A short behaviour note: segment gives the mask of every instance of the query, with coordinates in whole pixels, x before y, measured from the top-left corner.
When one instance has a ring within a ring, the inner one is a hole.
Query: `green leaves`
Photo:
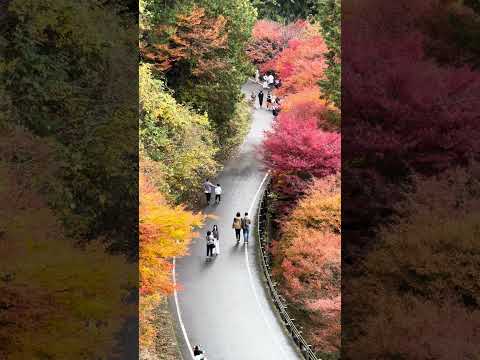
[[[319,84],[327,98],[335,104],[339,110],[341,107],[341,5],[340,0],[329,0],[325,1],[318,1],[318,13],[316,17],[321,26],[323,36],[329,50],[325,55],[326,60],[328,67],[325,72],[325,79],[321,80]]]
[[[215,145],[215,135],[210,126],[208,115],[199,115],[187,106],[179,104],[166,89],[162,81],[154,78],[149,65],[141,65],[140,70],[140,96],[141,112],[139,128],[140,132],[140,147],[147,157],[161,164],[162,171],[168,190],[169,199],[175,203],[186,202],[193,205],[198,199],[199,190],[205,177],[213,176],[220,166],[215,160],[218,149]]]

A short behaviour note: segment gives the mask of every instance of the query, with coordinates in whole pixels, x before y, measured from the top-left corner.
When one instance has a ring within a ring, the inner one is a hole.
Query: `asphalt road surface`
[[[205,350],[209,360],[286,360],[301,359],[292,341],[281,325],[276,313],[262,284],[264,277],[257,259],[257,246],[254,229],[251,230],[250,241],[247,247],[243,244],[243,235],[240,245],[236,245],[235,235],[232,226],[233,217],[238,210],[243,215],[245,211],[253,210],[250,216],[253,222],[258,202],[262,194],[261,185],[266,173],[259,160],[258,146],[261,142],[265,130],[270,128],[273,118],[270,111],[257,109],[253,111],[253,117],[251,129],[237,156],[229,161],[220,175],[214,181],[223,187],[222,202],[218,205],[211,205],[205,208],[206,213],[215,215],[217,219],[209,219],[199,233],[199,237],[192,242],[189,256],[176,260],[175,278],[182,288],[177,294],[177,299],[172,298],[171,305],[177,320],[177,332],[183,343],[182,353],[185,360],[193,359],[187,346],[198,344]],[[206,262],[205,234],[215,223],[219,228],[220,255],[211,262]],[[249,81],[241,90],[249,96],[253,89],[257,90],[261,87]]]

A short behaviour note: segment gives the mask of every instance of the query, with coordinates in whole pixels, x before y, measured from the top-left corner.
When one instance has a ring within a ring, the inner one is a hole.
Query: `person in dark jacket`
[[[262,89],[258,94],[260,108],[262,108],[263,101],[264,95]]]

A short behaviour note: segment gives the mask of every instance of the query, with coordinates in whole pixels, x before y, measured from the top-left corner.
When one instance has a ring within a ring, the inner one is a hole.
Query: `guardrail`
[[[305,359],[308,360],[322,360],[317,357],[311,348],[311,347],[302,336],[302,331],[298,329],[293,320],[286,310],[287,304],[285,300],[278,292],[276,288],[276,284],[272,279],[270,272],[270,263],[268,250],[267,248],[269,243],[268,234],[265,228],[268,222],[268,196],[270,192],[270,180],[261,199],[260,205],[257,211],[257,232],[261,261],[262,266],[270,294],[273,301],[286,328]]]

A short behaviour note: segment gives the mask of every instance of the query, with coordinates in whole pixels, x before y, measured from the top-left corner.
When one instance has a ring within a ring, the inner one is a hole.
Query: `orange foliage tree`
[[[152,38],[141,41],[140,50],[144,60],[148,62],[152,62],[156,68],[162,71],[168,71],[173,67],[180,63],[189,62],[192,74],[198,76],[202,76],[212,74],[219,69],[225,68],[226,63],[218,60],[219,51],[223,53],[228,49],[228,35],[225,28],[226,24],[226,19],[222,16],[215,18],[208,17],[205,13],[205,9],[200,7],[194,7],[190,13],[177,15],[177,20],[174,26],[159,25],[150,32]]]
[[[288,46],[276,57],[262,66],[262,71],[265,72],[269,70],[274,70],[282,80],[282,85],[277,91],[278,96],[282,96],[295,93],[305,88],[310,87],[317,86],[318,81],[324,77],[324,72],[327,67],[324,56],[327,51],[327,47],[324,40],[319,34],[315,36],[310,36],[304,39],[293,39],[288,42]]]
[[[248,57],[254,64],[261,65],[271,60],[287,46],[289,40],[296,38],[300,38],[306,34],[308,29],[310,28],[307,22],[302,20],[286,25],[281,24],[270,20],[260,20],[256,22],[252,32],[252,38],[246,47],[246,52]]]
[[[340,209],[339,176],[333,175],[313,182],[306,195],[298,204],[281,228],[281,241],[274,244],[274,274],[282,281],[282,289],[289,302],[295,306],[296,317],[302,318],[302,312],[307,317],[301,324],[307,329],[306,335],[318,351],[335,352],[339,350],[340,342],[340,313],[341,297],[340,290],[341,264],[340,251],[341,247],[340,230]]]
[[[174,290],[171,274],[172,265],[170,261],[173,257],[185,255],[190,241],[195,235],[193,228],[202,224],[202,216],[186,211],[180,206],[170,207],[166,202],[163,196],[145,173],[142,165],[139,182],[140,190],[139,224],[140,242],[139,266],[140,274],[140,306],[139,310],[140,326],[140,343],[146,348],[150,346],[156,335],[154,310],[163,298]]]
[[[186,211],[181,207],[172,208],[165,201],[163,196],[145,176],[140,174],[140,205],[139,209],[140,233],[140,292],[143,296],[159,292],[163,294],[169,294],[173,289],[170,274],[171,266],[168,260],[174,257],[185,255],[190,241],[196,234],[191,230],[197,226],[201,225],[202,216]]]
[[[338,113],[338,110],[331,104],[321,98],[321,92],[318,86],[308,87],[286,97],[282,104],[281,108],[282,110],[278,116],[279,121],[287,117],[296,121],[305,121],[305,119],[316,119],[320,129],[333,131],[338,130],[339,126],[335,116],[332,116],[332,113]]]

